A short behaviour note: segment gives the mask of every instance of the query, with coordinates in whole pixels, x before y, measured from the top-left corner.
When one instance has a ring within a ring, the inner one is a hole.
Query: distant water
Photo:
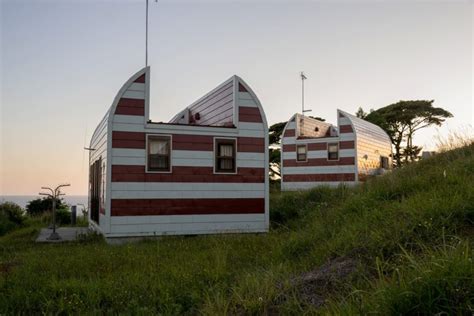
[[[33,196],[13,195],[3,195],[5,196],[0,196],[0,202],[4,202],[6,201],[13,202],[17,204],[23,208],[25,208],[29,201],[39,198],[42,198],[42,196],[37,196],[31,195]],[[87,205],[88,201],[88,196],[78,195],[66,195],[62,197],[66,205],[75,205],[82,204]]]

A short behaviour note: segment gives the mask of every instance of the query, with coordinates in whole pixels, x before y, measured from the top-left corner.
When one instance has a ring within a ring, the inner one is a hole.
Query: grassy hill
[[[272,229],[268,234],[171,237],[120,246],[110,246],[97,237],[65,245],[45,245],[32,242],[40,226],[34,222],[28,227],[17,230],[0,238],[0,314],[23,313],[70,313],[201,314],[221,315],[228,314],[365,314],[371,312],[386,315],[390,314],[425,313],[474,314],[474,266],[473,262],[474,226],[474,144],[445,153],[409,166],[355,188],[320,188],[309,191],[281,194],[274,191],[271,202]]]

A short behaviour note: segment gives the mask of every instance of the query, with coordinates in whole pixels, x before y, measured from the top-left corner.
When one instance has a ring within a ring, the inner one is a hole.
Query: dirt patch
[[[356,271],[360,263],[357,259],[349,257],[339,257],[330,260],[324,264],[308,272],[306,272],[292,279],[290,283],[300,297],[309,304],[318,307],[322,306],[325,302],[330,293],[340,290],[344,281],[348,280],[351,275]]]
[[[15,261],[8,261],[4,262],[0,262],[0,274],[5,276],[5,277],[12,272],[13,268],[19,265],[19,262]]]

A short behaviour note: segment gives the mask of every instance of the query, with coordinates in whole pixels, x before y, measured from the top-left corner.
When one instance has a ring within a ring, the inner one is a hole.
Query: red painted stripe
[[[296,152],[296,145],[294,144],[286,144],[288,145],[283,145],[283,151],[286,152]]]
[[[252,107],[240,106],[239,109],[239,114],[252,115],[256,115],[260,116],[260,110],[256,107]]]
[[[337,181],[355,181],[355,173],[341,173],[339,174],[307,174],[285,175],[283,177],[283,182],[314,182]]]
[[[115,113],[115,114],[126,115],[144,116],[144,108],[140,108],[126,107],[121,106],[123,107],[117,107]]]
[[[265,139],[263,138],[249,137],[239,137],[238,140],[237,147],[237,151],[240,152],[247,152],[264,153],[265,151]]]
[[[173,134],[172,137],[172,150],[182,150],[213,151],[214,141],[214,136],[203,135]],[[112,136],[112,148],[134,148],[146,149],[146,134],[143,132],[131,132],[113,131]],[[265,152],[265,139],[256,137],[237,137],[237,152]],[[220,136],[215,136],[217,139]]]
[[[328,160],[325,158],[311,158],[304,162],[299,162],[294,159],[287,159],[283,161],[283,166],[286,167],[292,167],[315,166],[325,166],[348,165],[354,165],[355,163],[355,158],[353,157],[340,157],[340,159],[338,160]]]
[[[139,99],[121,98],[118,103],[115,113],[115,114],[128,115],[133,115],[144,116],[144,106],[145,102],[143,99]]]
[[[145,83],[145,74],[142,75],[133,82],[141,83]]]
[[[152,215],[176,215],[221,214],[261,214],[265,212],[265,199],[261,198],[238,199],[234,198],[230,199],[111,199],[111,216],[129,216]]]
[[[308,146],[308,151],[318,151],[327,150],[327,142],[322,142],[324,143],[309,143]]]
[[[139,108],[144,107],[145,104],[145,100],[143,99],[137,99],[125,98],[121,98],[118,103],[118,106],[122,106]]]
[[[287,129],[287,131],[286,129],[283,137],[294,137],[295,135],[295,129]]]
[[[351,125],[342,125],[338,127],[340,128],[339,129],[340,133],[353,133],[353,130]]]
[[[212,167],[206,167],[176,166],[172,167],[172,173],[145,173],[145,166],[113,165],[112,168],[112,182],[179,182],[202,183],[217,183],[221,182],[226,183],[263,183],[265,179],[265,168],[238,168],[237,174],[214,174]]]
[[[141,132],[130,132],[116,131],[112,131],[112,148],[125,148],[142,149],[146,149],[146,134]]]
[[[355,147],[355,142],[353,141],[343,141],[339,142],[339,148],[342,149],[354,149]]]
[[[257,122],[261,123],[262,122],[262,118],[260,112],[258,108],[252,107],[239,106],[239,121],[242,122]]]
[[[327,150],[327,146],[328,142],[323,142],[319,143],[308,143],[308,151],[310,151]],[[340,141],[339,143],[340,149],[351,149],[355,148],[355,146],[354,141]],[[296,145],[292,144],[288,144],[290,145],[283,145],[283,151],[286,152],[295,152],[296,150]],[[334,143],[338,143],[336,140]]]

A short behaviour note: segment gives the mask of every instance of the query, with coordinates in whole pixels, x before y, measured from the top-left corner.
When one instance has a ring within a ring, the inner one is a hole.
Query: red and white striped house
[[[281,154],[281,189],[285,191],[290,190],[308,189],[319,185],[337,186],[341,184],[353,185],[359,181],[363,181],[368,175],[380,174],[391,167],[392,148],[389,136],[378,126],[345,112],[337,110],[338,126],[305,116],[296,113],[288,122],[283,130]]]
[[[149,99],[150,69],[146,67],[136,73],[122,86],[105,116],[99,124],[91,138],[89,197],[91,226],[109,238],[162,235],[244,232],[267,232],[269,225],[268,130],[265,114],[257,97],[247,84],[237,76],[232,77],[179,113],[168,123],[158,123],[149,121]]]

